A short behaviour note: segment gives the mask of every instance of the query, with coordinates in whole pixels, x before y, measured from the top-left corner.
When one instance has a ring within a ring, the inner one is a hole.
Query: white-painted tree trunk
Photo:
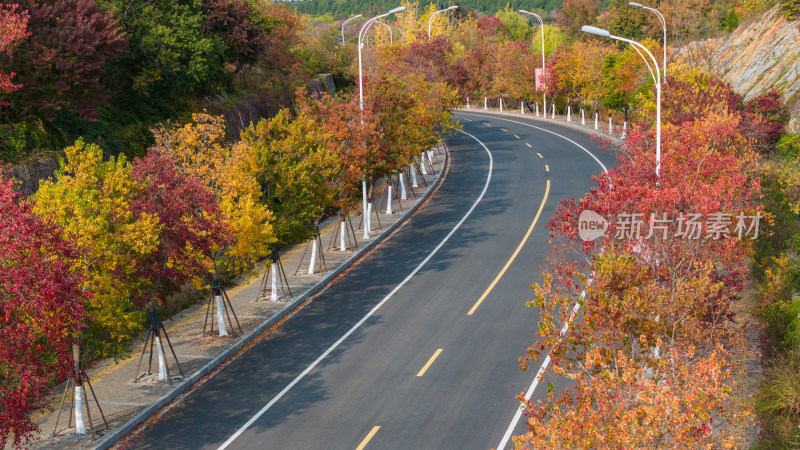
[[[74,393],[74,411],[76,424],[75,427],[75,433],[78,435],[85,435],[87,432],[84,416],[84,411],[83,386],[75,386]]]
[[[488,110],[488,98],[485,97],[484,106],[484,110]]]
[[[554,103],[552,103],[552,119],[555,119],[556,113],[556,108]]]
[[[407,200],[407,193],[406,186],[404,178],[404,173],[401,172],[399,175],[400,193],[400,199],[403,200]]]
[[[215,296],[216,310],[217,320],[219,328],[219,336],[228,336],[228,334],[225,323],[224,314],[224,309],[223,298],[221,294]]]
[[[568,105],[567,114],[567,121],[570,122],[571,122],[571,107],[572,106]]]
[[[521,102],[521,107],[520,109],[521,115],[524,115],[524,102]]]
[[[471,99],[467,98],[467,109],[471,108],[470,107],[470,100]]]
[[[609,117],[609,133],[613,133],[613,126],[612,119],[613,118]]]
[[[599,123],[598,125],[599,117],[599,113],[596,112],[595,115],[595,120],[594,129],[597,130],[598,130]]]
[[[627,122],[624,122],[623,127],[622,138],[625,138],[627,133]]]
[[[386,214],[390,215],[393,214],[392,209],[392,185],[390,181],[388,185],[387,195],[387,199]]]
[[[340,251],[344,252],[345,250],[346,252],[346,242],[345,244],[346,238],[346,221],[344,220],[343,219],[340,225]]]
[[[313,275],[315,272],[315,265],[317,257],[317,240],[315,236],[312,241],[312,247],[310,263],[309,265],[308,272],[309,275]]]
[[[503,110],[503,100],[501,96],[499,99],[499,108],[502,113]]]
[[[373,203],[369,201],[368,206],[367,225],[366,225],[370,232],[371,232],[371,218],[373,210]]]
[[[427,151],[429,164],[432,166],[433,164],[433,160],[434,152],[430,150]]]
[[[417,188],[419,187],[416,173],[416,169],[414,164],[413,163],[410,167],[411,178],[412,184],[412,188]]]
[[[538,103],[535,103],[535,114],[538,118],[540,116]]]
[[[428,175],[427,170],[425,163],[425,154],[423,151],[421,154],[421,165],[420,163],[422,175]]]
[[[585,112],[583,108],[581,110],[581,124],[584,125],[585,125]]]
[[[157,350],[159,367],[158,370],[158,375],[157,379],[160,381],[167,381],[167,373],[166,366],[165,355],[161,341],[160,336],[156,336],[155,338]]]
[[[362,179],[362,196],[363,204],[362,202],[363,208],[363,239],[369,239],[369,231],[368,227],[369,221],[369,215],[367,197],[367,190],[366,181]]]
[[[271,263],[271,290],[270,301],[278,301],[278,275],[279,277],[278,271],[278,267],[276,263]]]

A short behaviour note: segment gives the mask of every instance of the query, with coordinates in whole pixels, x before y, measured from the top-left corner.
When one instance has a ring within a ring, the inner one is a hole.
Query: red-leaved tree
[[[4,174],[0,174],[0,280],[0,447],[10,443],[15,446],[23,446],[38,427],[29,418],[29,412],[44,406],[52,381],[62,379],[70,369],[72,360],[71,345],[83,326],[83,304],[87,296],[81,289],[81,274],[70,270],[70,261],[75,258],[75,248],[60,239],[61,232],[31,212],[30,206],[13,191],[14,182]]]
[[[18,12],[18,5],[13,4],[9,5],[0,4],[0,54],[9,54],[18,43],[22,39],[28,36],[27,29],[28,16],[27,11]],[[21,87],[21,84],[15,84],[10,80],[15,76],[15,72],[9,73],[0,73],[0,92],[5,93],[13,92]]]

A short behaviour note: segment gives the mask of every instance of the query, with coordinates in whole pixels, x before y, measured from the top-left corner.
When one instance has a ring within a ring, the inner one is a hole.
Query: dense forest
[[[401,3],[397,0],[309,0],[290,4],[296,9],[301,12],[313,15],[332,15],[335,19],[356,14],[373,15],[386,11]],[[451,4],[457,4],[487,15],[492,15],[503,10],[508,5],[512,9],[542,10],[549,13],[560,8],[563,0],[535,0],[531,1],[513,0],[466,0],[450,2],[440,2],[438,6],[445,7]]]

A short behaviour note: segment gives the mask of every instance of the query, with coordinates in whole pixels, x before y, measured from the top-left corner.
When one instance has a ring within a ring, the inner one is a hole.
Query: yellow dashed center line
[[[526,142],[526,146],[530,148],[532,148],[532,146],[530,144]]]
[[[543,156],[539,153],[537,151],[537,155],[541,158],[543,159]]]
[[[443,350],[444,349],[437,349],[428,361],[417,374],[417,377],[420,377],[424,375],[424,374],[433,363],[438,356],[440,355]]]
[[[508,269],[518,255],[530,236],[542,212],[548,197],[550,188],[550,180],[548,179],[546,183],[546,188],[543,199],[537,212],[530,226],[519,245],[496,277],[470,310],[466,315],[472,315],[492,290]]]
[[[548,172],[550,171],[549,166],[550,165],[545,165],[546,171]]]
[[[504,128],[501,128],[502,131],[507,132],[508,132],[508,130]]]
[[[520,139],[520,137],[519,136],[515,134],[514,137],[518,139]]]
[[[483,125],[488,126],[493,126],[491,124],[487,123],[483,123]]]
[[[375,426],[359,445],[356,449],[357,450],[363,450],[380,428],[380,426]]]

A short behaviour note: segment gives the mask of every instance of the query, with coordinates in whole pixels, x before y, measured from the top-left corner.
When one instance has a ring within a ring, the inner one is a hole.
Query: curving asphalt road
[[[363,261],[284,324],[280,331],[259,343],[187,397],[185,401],[131,443],[132,448],[151,449],[333,449],[485,449],[498,447],[520,404],[514,398],[530,387],[536,372],[521,372],[516,362],[534,338],[538,312],[524,306],[531,295],[530,284],[539,279],[538,265],[547,249],[545,226],[560,199],[583,195],[592,185],[591,176],[616,163],[613,153],[601,152],[588,135],[560,126],[479,113],[458,113],[465,131],[447,138],[452,157],[449,174],[429,203]],[[514,427],[514,435],[524,433],[524,418]],[[543,395],[543,388],[533,392],[534,399]]]

